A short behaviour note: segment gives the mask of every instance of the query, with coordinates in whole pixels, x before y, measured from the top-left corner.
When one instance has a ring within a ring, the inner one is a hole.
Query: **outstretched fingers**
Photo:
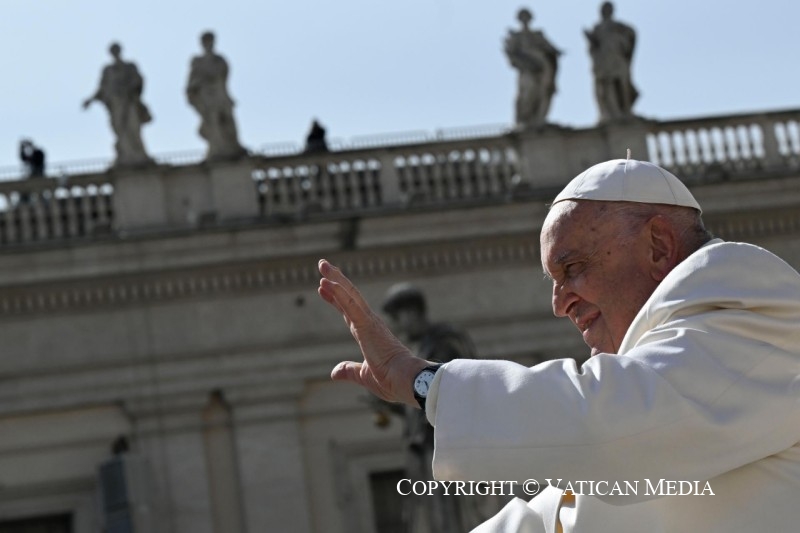
[[[320,282],[319,293],[322,298],[342,313],[349,324],[362,321],[371,313],[370,308],[358,290],[340,270],[324,260],[320,260],[319,267],[322,278]]]
[[[347,291],[361,298],[361,294],[352,282],[343,274],[341,270],[324,259],[319,260],[319,270],[323,277],[340,284],[344,286]]]
[[[331,372],[331,379],[339,381],[348,381],[359,385],[381,398],[390,401],[398,401],[413,405],[417,405],[409,385],[418,371],[429,363],[415,356],[394,336],[380,317],[374,312],[358,290],[340,270],[324,260],[319,261],[319,270],[322,275],[318,291],[321,297],[340,312],[359,346],[364,362],[346,361],[338,364]]]

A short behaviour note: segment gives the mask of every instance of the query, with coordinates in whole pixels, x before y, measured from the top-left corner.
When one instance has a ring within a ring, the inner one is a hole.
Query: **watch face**
[[[419,373],[414,382],[414,390],[416,394],[422,397],[427,397],[429,389],[435,375],[435,373],[431,370],[424,370]]]

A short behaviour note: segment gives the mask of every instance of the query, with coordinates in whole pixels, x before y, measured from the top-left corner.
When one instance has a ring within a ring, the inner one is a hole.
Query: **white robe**
[[[562,491],[551,487],[528,503],[516,499],[476,531],[513,532],[554,532],[559,514],[565,532],[719,532],[800,531],[800,275],[779,258],[757,246],[713,240],[680,264],[665,278],[634,319],[616,355],[598,354],[578,368],[572,359],[550,361],[530,368],[506,361],[455,360],[438,371],[427,404],[427,416],[435,428],[434,474],[438,480],[546,480],[579,481],[640,482],[634,495],[601,497],[578,493],[574,507],[559,507]],[[655,486],[661,479],[707,483],[715,495],[654,496],[645,483]]]

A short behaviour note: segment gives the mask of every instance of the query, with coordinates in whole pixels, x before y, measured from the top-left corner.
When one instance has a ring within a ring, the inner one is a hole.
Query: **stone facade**
[[[254,155],[230,163],[153,166],[136,171],[117,168],[59,179],[0,183],[0,329],[5,353],[0,363],[0,521],[68,515],[75,533],[97,532],[110,517],[126,515],[139,533],[232,533],[248,531],[377,532],[376,491],[381,474],[396,472],[404,465],[400,423],[378,428],[360,390],[327,378],[334,363],[358,354],[339,317],[318,300],[316,262],[322,256],[344,267],[374,305],[379,305],[389,285],[411,280],[428,295],[431,319],[453,322],[471,333],[483,357],[508,358],[530,364],[556,357],[589,355],[574,327],[551,316],[549,284],[542,278],[538,252],[538,231],[553,193],[586,166],[633,151],[633,158],[657,161],[684,178],[704,208],[708,227],[720,237],[759,243],[800,267],[800,110],[667,122],[644,121],[579,130],[563,128],[469,136],[274,157]],[[130,445],[120,456],[128,497],[114,508],[104,497],[115,487],[98,472],[112,460],[111,445],[121,437]]]

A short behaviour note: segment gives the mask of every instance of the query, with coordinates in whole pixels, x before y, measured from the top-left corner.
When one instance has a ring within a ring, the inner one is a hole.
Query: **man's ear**
[[[679,255],[679,239],[675,232],[672,224],[662,215],[655,215],[647,224],[647,233],[649,241],[650,253],[650,274],[653,279],[658,282],[662,281],[677,264]]]

